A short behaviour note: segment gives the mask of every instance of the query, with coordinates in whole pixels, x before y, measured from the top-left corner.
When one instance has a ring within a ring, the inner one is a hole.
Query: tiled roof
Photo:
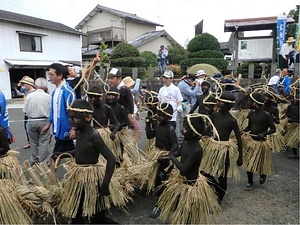
[[[98,12],[104,11],[115,15],[125,19],[136,21],[136,22],[148,24],[157,26],[161,26],[163,25],[147,20],[140,17],[135,14],[129,13],[114,9],[108,7],[102,6],[98,4],[75,28],[78,29],[82,29],[82,28],[86,22],[87,22]]]
[[[164,36],[172,42],[176,42],[175,41],[165,30],[159,30],[161,31],[156,31],[148,32],[128,42],[128,44],[130,44],[136,47],[142,46],[143,45],[161,36]]]
[[[74,29],[60,23],[42,19],[25,15],[15,13],[7,11],[1,10],[0,11],[0,20],[7,21],[15,22],[20,24],[24,24],[34,26],[41,27],[53,30],[55,30],[68,33],[79,34],[77,35],[81,34],[81,33]]]

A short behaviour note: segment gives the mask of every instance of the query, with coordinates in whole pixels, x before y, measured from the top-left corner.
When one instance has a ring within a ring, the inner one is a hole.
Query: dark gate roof
[[[276,28],[277,20],[277,16],[272,16],[274,17],[265,17],[253,18],[237,19],[225,20],[224,25],[224,32],[232,32],[236,31],[236,27],[238,27],[238,31],[245,31],[264,30],[271,30]],[[293,18],[289,15],[287,18],[287,24],[295,22]]]
[[[74,29],[60,23],[42,19],[25,15],[11,12],[2,10],[0,10],[0,21],[6,21],[15,22],[20,24],[24,24],[33,26],[46,28],[48,29],[55,30],[63,32],[76,34],[81,35],[81,33]]]

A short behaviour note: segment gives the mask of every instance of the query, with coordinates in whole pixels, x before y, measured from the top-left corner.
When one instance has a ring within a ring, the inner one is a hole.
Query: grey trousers
[[[190,105],[188,104],[184,104],[183,102],[182,107],[183,105],[183,111],[181,112],[177,112],[177,123],[176,132],[179,144],[181,144],[182,143],[184,138],[182,134],[183,124],[184,116],[185,118],[188,114],[190,110]]]
[[[41,129],[47,124],[48,119],[46,118],[44,119],[29,119],[28,124],[28,132],[30,144],[32,151],[32,152],[31,156],[29,160],[31,164],[44,162],[48,160],[50,155],[49,151],[49,147],[50,129],[46,132],[45,133],[41,133]]]

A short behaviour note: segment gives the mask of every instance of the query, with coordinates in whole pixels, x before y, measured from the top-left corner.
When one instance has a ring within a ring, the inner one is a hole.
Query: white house
[[[102,41],[106,43],[111,51],[118,43],[123,42],[129,43],[137,47],[140,52],[145,51],[151,51],[156,54],[161,44],[167,47],[167,46],[176,41],[164,30],[156,31],[156,27],[162,27],[162,25],[140,17],[135,14],[130,13],[114,9],[99,5],[97,5],[75,28],[86,34],[83,38],[83,57],[87,59],[99,51],[99,45]]]
[[[7,99],[11,99],[11,82],[17,83],[25,74],[35,79],[38,77],[47,77],[47,69],[52,63],[57,62],[64,64],[75,64],[80,65],[82,59],[81,55],[82,35],[79,31],[59,23],[32,17],[6,11],[0,10],[0,31],[1,35],[0,46],[0,89],[5,95]]]

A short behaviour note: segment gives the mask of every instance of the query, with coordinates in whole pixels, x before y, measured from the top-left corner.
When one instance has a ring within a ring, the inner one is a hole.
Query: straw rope
[[[0,224],[32,224],[32,220],[31,219],[24,209],[23,209],[21,204],[17,197],[16,191],[15,190],[15,186],[11,180],[0,179],[0,200],[1,204],[0,215]]]
[[[19,152],[14,150],[9,150],[5,156],[0,157],[0,173],[1,179],[5,179],[3,178],[10,179],[16,181],[20,178],[21,174],[20,170],[21,171],[22,171],[20,165],[17,155],[19,154]],[[19,171],[19,173],[15,173],[12,171]]]

